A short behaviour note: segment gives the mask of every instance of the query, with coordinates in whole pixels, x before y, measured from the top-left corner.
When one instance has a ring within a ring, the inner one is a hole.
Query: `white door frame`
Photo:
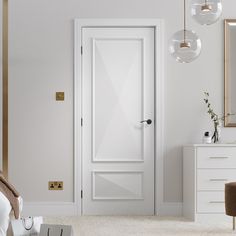
[[[75,33],[74,38],[74,101],[74,196],[78,211],[78,215],[81,215],[82,209],[82,202],[80,196],[82,181],[82,140],[81,117],[82,113],[81,109],[82,105],[82,88],[81,84],[82,80],[82,75],[81,71],[82,67],[82,57],[81,53],[82,39],[82,28],[85,27],[153,27],[155,32],[155,181],[154,179],[155,187],[155,214],[161,213],[161,208],[163,204],[163,169],[164,147],[164,62],[164,34],[163,30],[164,26],[163,20],[159,19],[75,19],[74,30]]]

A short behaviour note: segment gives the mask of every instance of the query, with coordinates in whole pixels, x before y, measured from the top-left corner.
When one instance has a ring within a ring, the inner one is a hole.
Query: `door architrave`
[[[94,19],[75,19],[74,22],[74,96],[74,168],[74,198],[77,208],[78,215],[82,215],[82,200],[81,196],[82,186],[82,131],[81,123],[82,113],[82,70],[82,28],[87,27],[153,27],[155,32],[155,61],[154,65],[155,71],[155,181],[154,179],[155,187],[155,215],[160,215],[163,204],[163,184],[164,140],[164,50],[165,46],[164,41],[164,21],[161,19],[106,19],[99,18],[101,19],[92,18]]]

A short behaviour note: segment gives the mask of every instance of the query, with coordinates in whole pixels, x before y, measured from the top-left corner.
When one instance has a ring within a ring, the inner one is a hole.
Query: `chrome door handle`
[[[152,122],[152,120],[151,119],[147,119],[147,120],[140,121],[140,123],[144,123],[145,121],[149,126]]]

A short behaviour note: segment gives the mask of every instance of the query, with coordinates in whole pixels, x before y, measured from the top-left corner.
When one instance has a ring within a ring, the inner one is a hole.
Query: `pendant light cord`
[[[186,0],[184,0],[184,42],[185,44],[186,36]]]

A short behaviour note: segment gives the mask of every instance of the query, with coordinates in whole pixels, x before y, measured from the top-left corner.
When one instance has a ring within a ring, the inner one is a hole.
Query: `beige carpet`
[[[209,224],[205,223],[196,223],[187,221],[181,218],[173,218],[151,217],[145,217],[109,216],[85,216],[81,217],[77,217],[45,218],[44,221],[45,223],[56,224],[69,224],[73,226],[75,236],[148,236],[161,235],[165,236],[174,235],[203,235],[216,235],[220,236],[231,235],[236,235],[236,232],[231,231],[231,224],[222,222],[222,223]]]

